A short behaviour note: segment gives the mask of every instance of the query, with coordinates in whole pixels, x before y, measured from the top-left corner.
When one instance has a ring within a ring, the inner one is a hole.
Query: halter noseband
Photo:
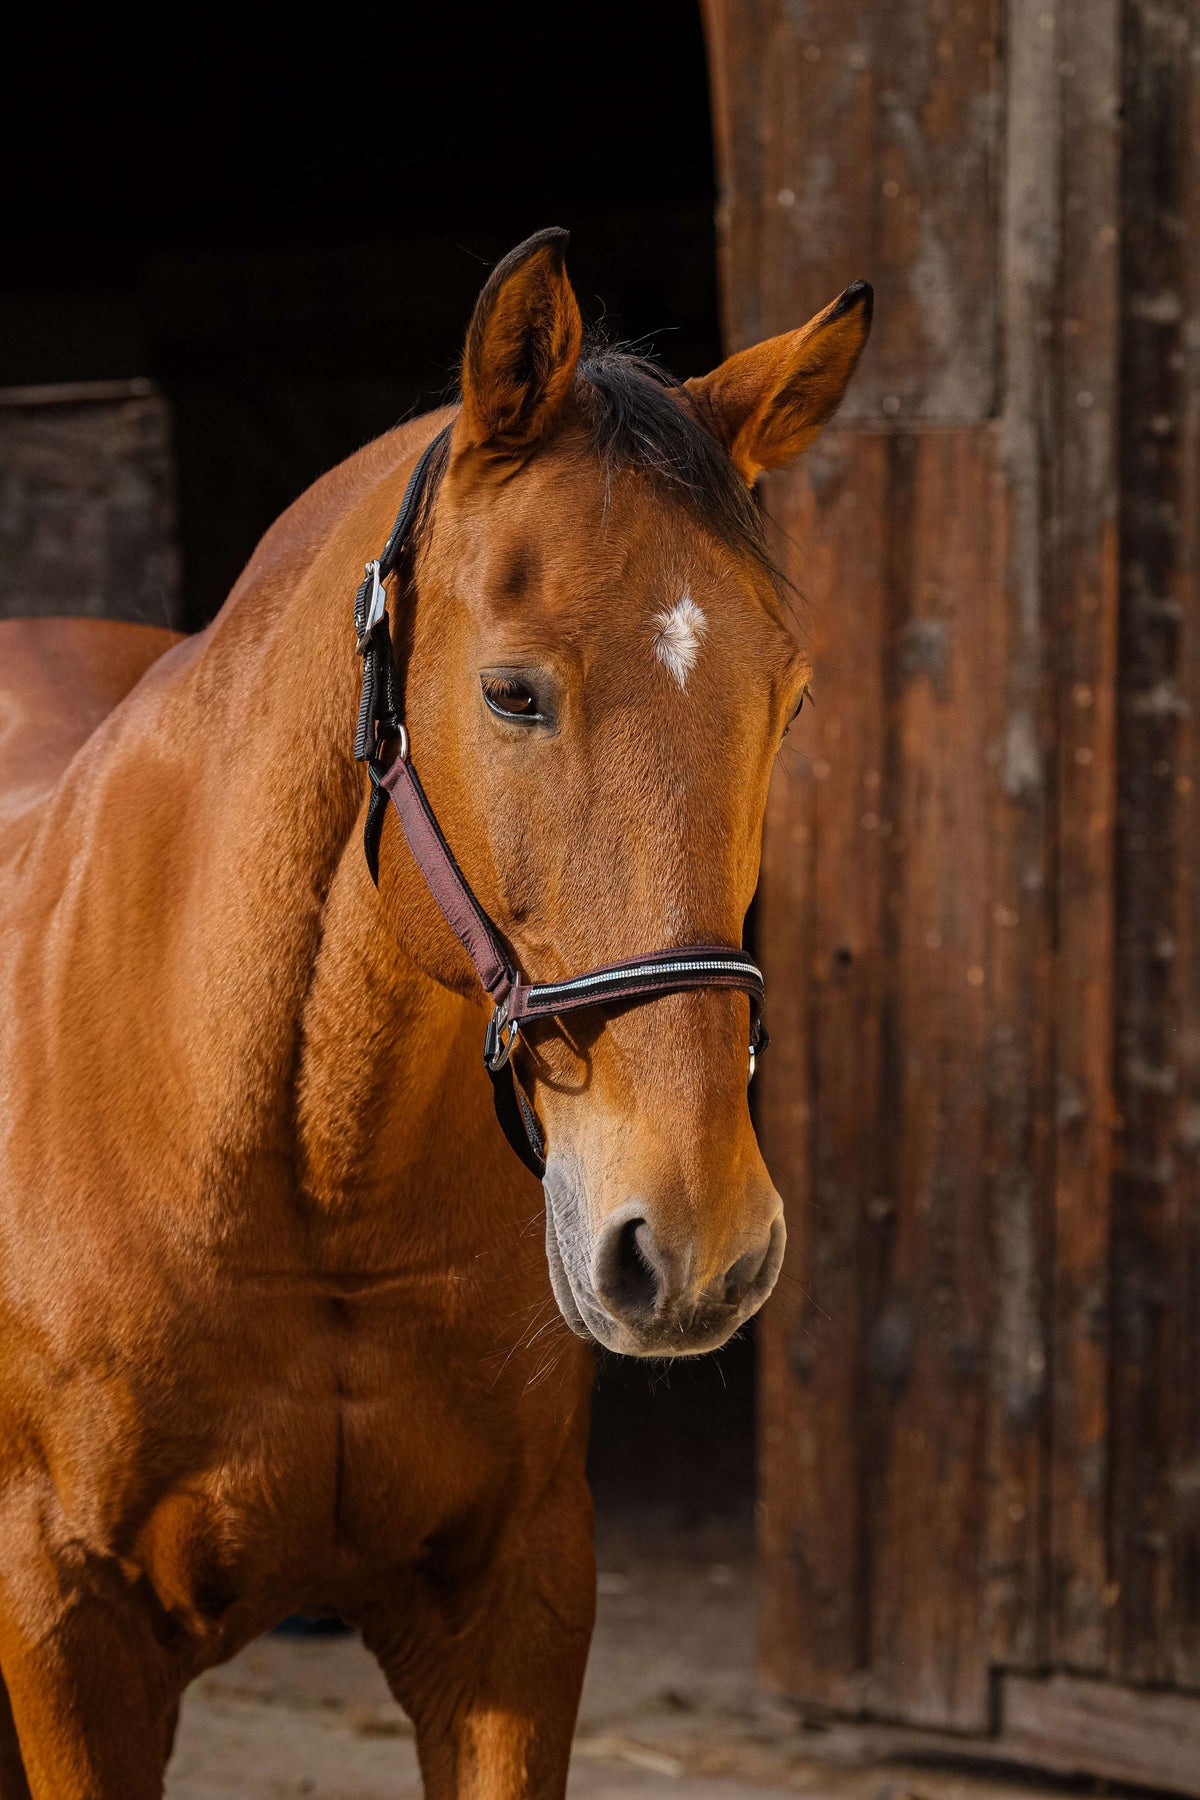
[[[354,620],[358,651],[363,657],[363,684],[355,746],[356,759],[367,762],[371,785],[364,837],[367,864],[377,886],[380,836],[389,800],[398,814],[410,850],[431,893],[470,958],[494,1006],[485,1036],[484,1061],[492,1079],[497,1116],[514,1151],[540,1180],[545,1171],[544,1142],[534,1110],[514,1077],[510,1055],[527,1020],[699,988],[727,988],[748,992],[751,1006],[750,1075],[769,1041],[761,1019],[764,990],[762,973],[745,951],[726,945],[688,945],[636,956],[557,983],[523,983],[502,938],[456,863],[413,766],[393,653],[384,582],[399,563],[420,512],[434,456],[450,435],[448,425],[425,450],[410,476],[395,523],[379,558],[369,563],[354,600]],[[398,747],[390,765],[383,762],[383,751],[392,742]]]

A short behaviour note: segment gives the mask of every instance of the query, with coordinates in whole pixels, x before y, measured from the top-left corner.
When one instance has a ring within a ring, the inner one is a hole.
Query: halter
[[[394,658],[384,583],[403,557],[428,487],[434,456],[450,435],[449,425],[425,449],[410,477],[394,524],[380,557],[368,563],[354,602],[354,624],[363,665],[363,683],[355,746],[356,759],[367,763],[371,786],[364,834],[365,860],[377,886],[379,846],[388,801],[394,806],[412,854],[435,901],[470,958],[494,1008],[485,1035],[484,1061],[492,1079],[496,1114],[513,1150],[540,1180],[545,1171],[544,1140],[533,1108],[514,1076],[511,1055],[525,1022],[584,1008],[645,1001],[667,993],[703,988],[737,989],[748,993],[751,1005],[750,1076],[769,1041],[761,1018],[764,993],[763,975],[746,952],[728,945],[688,945],[640,955],[556,983],[523,982],[500,934],[474,894],[442,832],[413,765]],[[382,759],[389,743],[397,747],[390,764]]]

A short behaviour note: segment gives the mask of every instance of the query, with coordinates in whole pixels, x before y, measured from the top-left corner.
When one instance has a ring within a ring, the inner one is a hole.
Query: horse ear
[[[504,456],[522,457],[547,434],[570,391],[583,337],[579,306],[563,265],[570,233],[553,227],[533,235],[507,255],[493,271],[478,300],[468,329],[462,367],[463,418],[470,441]]]
[[[700,413],[723,443],[745,480],[752,484],[761,472],[787,464],[805,449],[838,408],[869,333],[873,306],[873,289],[861,280],[848,287],[839,298],[799,329],[767,340],[732,356],[710,374],[685,383]]]

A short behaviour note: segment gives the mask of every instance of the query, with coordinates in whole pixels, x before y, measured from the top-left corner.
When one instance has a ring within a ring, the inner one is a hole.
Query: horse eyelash
[[[799,716],[806,702],[811,702],[813,698],[811,687],[807,685],[802,689],[799,701],[784,730],[783,737],[787,736],[791,726]]]

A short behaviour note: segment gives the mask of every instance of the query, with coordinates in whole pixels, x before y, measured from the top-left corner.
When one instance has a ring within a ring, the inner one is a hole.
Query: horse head
[[[608,348],[588,349],[564,263],[565,233],[543,231],[499,263],[479,298],[466,338],[461,400],[414,553],[414,602],[404,654],[406,715],[429,800],[459,863],[527,981],[551,982],[650,950],[739,944],[756,881],[771,765],[809,682],[751,489],[759,474],[790,462],[836,409],[870,329],[871,290],[858,283],[805,326],[732,356],[711,374],[678,386],[647,362]],[[745,993],[710,987],[528,1023],[514,1052],[514,1070],[545,1137],[547,1245],[554,1294],[569,1325],[614,1350],[641,1355],[692,1354],[718,1346],[762,1304],[778,1276],[785,1240],[782,1206],[757,1145],[748,1107],[748,1003]],[[430,906],[396,832],[385,839],[379,879],[385,904],[420,913]],[[446,932],[431,922],[422,954],[438,980],[467,989],[472,976]]]

